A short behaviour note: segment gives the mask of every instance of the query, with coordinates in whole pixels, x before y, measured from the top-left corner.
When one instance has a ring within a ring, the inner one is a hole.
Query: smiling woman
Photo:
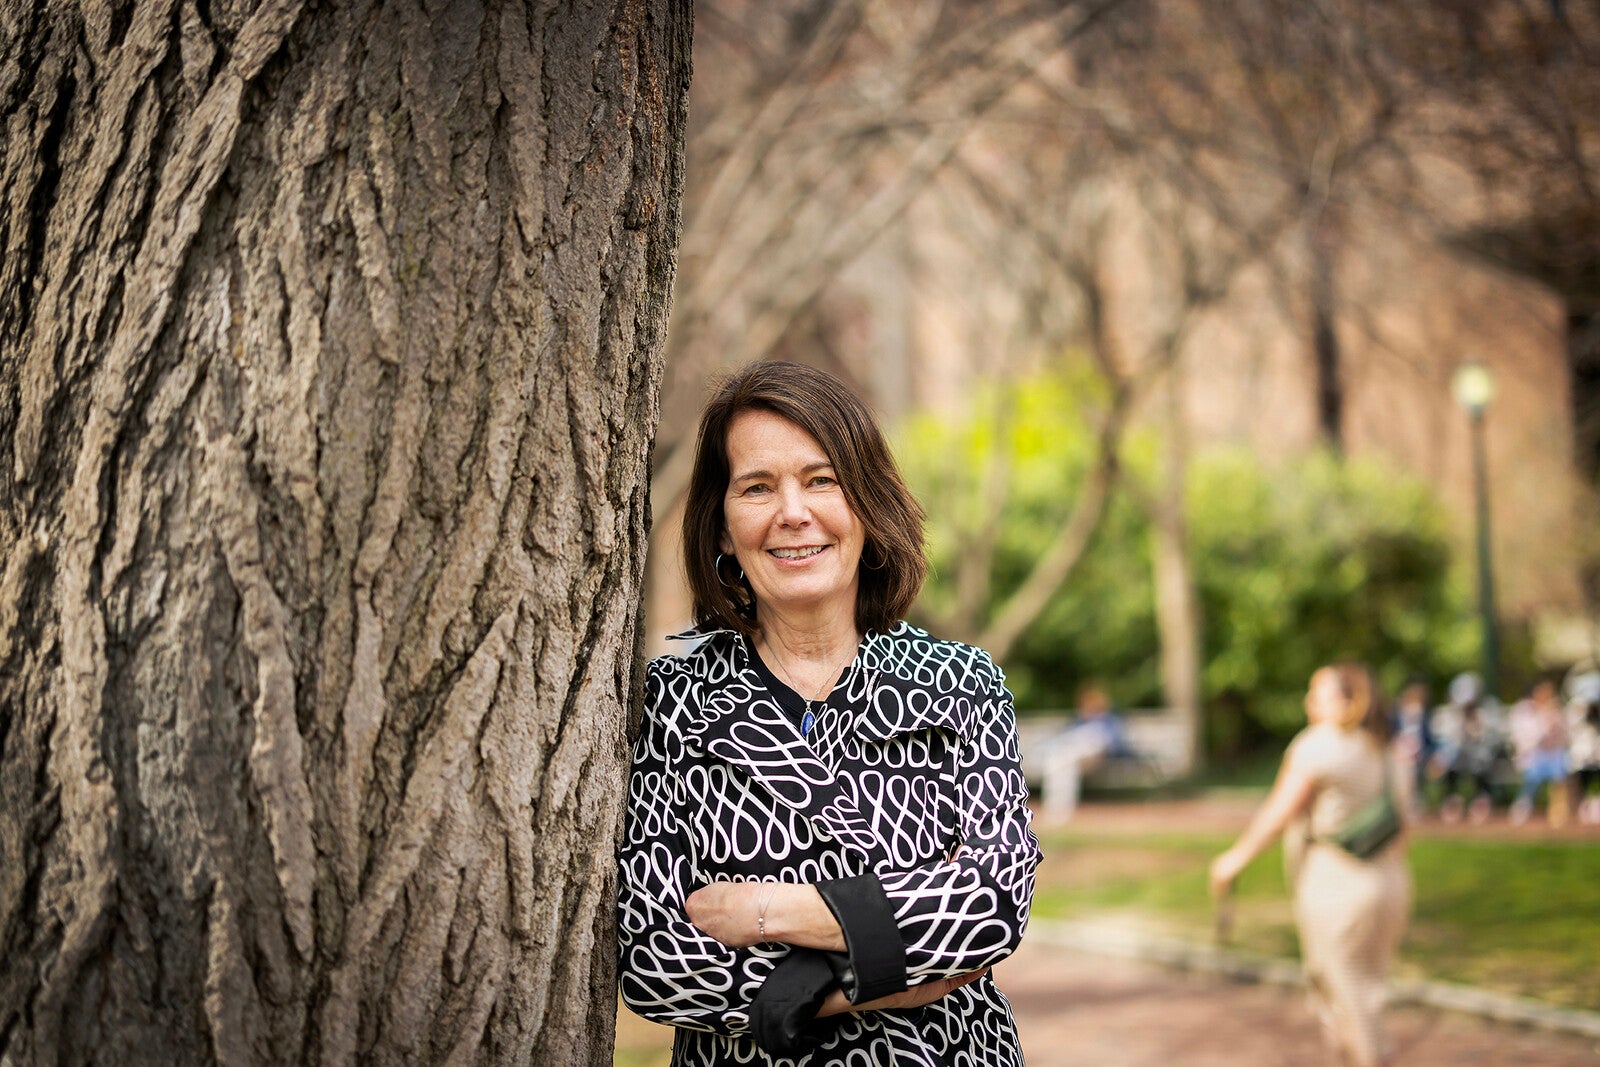
[[[781,474],[792,475],[791,489],[805,488],[804,498],[812,504],[829,498],[846,512],[846,523],[858,531],[855,594],[835,589],[831,613],[818,604],[805,614],[860,631],[889,628],[907,612],[926,576],[921,510],[908,490],[870,410],[835,377],[798,363],[760,362],[725,383],[702,416],[684,523],[685,564],[699,624],[755,636],[761,632],[762,615],[781,605],[779,601],[766,602],[747,569],[763,550],[734,544],[735,528],[755,519],[759,500],[782,496]],[[802,536],[818,537],[815,526],[838,513],[824,504],[822,516],[790,516],[792,530],[773,537],[770,547],[805,547]],[[761,519],[782,519],[767,511]]]
[[[853,621],[864,536],[823,447],[800,426],[770,411],[751,409],[737,414],[728,429],[726,446],[732,471],[723,504],[725,530],[718,542],[724,554],[735,556],[753,592],[758,614],[768,616],[762,630],[769,640],[778,640],[774,631],[818,632]]]
[[[796,1057],[817,1062],[1021,1064],[1010,1008],[987,971],[1016,948],[1026,921],[1039,852],[1029,825],[1011,698],[995,663],[978,648],[935,639],[902,621],[925,576],[921,510],[910,496],[869,409],[836,378],[803,365],[769,361],[747,368],[722,387],[703,414],[685,521],[685,559],[701,643],[686,656],[664,656],[649,664],[644,722],[635,746],[619,884],[618,920],[622,997],[635,1012],[679,1028],[673,1062],[680,1065],[751,1064]]]

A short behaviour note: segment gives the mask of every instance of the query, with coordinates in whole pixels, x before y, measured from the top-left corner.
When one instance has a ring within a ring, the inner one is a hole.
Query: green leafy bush
[[[1254,738],[1290,734],[1304,722],[1302,699],[1309,674],[1332,658],[1354,658],[1372,665],[1390,692],[1415,673],[1438,682],[1474,663],[1478,644],[1475,616],[1453,560],[1450,517],[1426,486],[1374,460],[1340,460],[1315,452],[1270,472],[1243,451],[1212,451],[1195,461],[1188,486],[1191,541],[1205,622],[1204,678],[1213,746],[1226,750],[1247,746]]]
[[[1082,405],[1099,401],[1104,391],[1093,378],[1066,379],[1048,375],[1003,390],[990,386],[976,394],[965,418],[919,415],[901,426],[896,451],[911,484],[928,513],[928,546],[932,571],[917,619],[939,629],[956,604],[959,567],[986,524],[999,523],[987,595],[977,622],[980,627],[1004,598],[1016,590],[1055,536],[1079,494],[1095,450]],[[1005,661],[1010,686],[1023,709],[1071,707],[1077,686],[1090,677],[1111,681],[1116,699],[1128,706],[1159,702],[1158,653],[1146,521],[1125,494],[1114,495],[1088,554]],[[990,482],[997,474],[995,450],[1002,447],[1007,489],[998,509],[993,508]],[[952,635],[976,639],[975,629]]]
[[[1302,698],[1311,671],[1334,658],[1353,657],[1370,662],[1390,689],[1416,673],[1441,682],[1475,662],[1478,634],[1448,513],[1424,484],[1375,460],[1344,460],[1316,452],[1271,468],[1241,449],[1211,449],[1192,457],[1187,488],[1190,546],[1203,612],[1203,683],[1211,748],[1226,755],[1293,732],[1303,723]],[[1046,376],[977,394],[962,418],[918,416],[902,425],[897,448],[908,477],[928,511],[932,573],[920,610],[923,621],[947,619],[957,601],[960,566],[988,523],[998,523],[986,594],[978,616],[960,636],[970,638],[1019,585],[1065,521],[1083,488],[1094,449],[1084,405],[1098,403],[1101,391],[1094,379]],[[1089,551],[1004,663],[1021,708],[1071,707],[1079,684],[1102,679],[1125,707],[1161,702],[1148,518],[1131,493],[1115,491]],[[1128,437],[1120,460],[1132,477],[1147,481],[1160,442],[1146,431]],[[995,478],[1004,478],[1007,490],[996,497]]]

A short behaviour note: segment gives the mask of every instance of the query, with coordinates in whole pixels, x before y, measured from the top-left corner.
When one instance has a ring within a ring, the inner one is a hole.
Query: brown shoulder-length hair
[[[1333,672],[1347,701],[1345,714],[1341,718],[1340,724],[1347,729],[1359,727],[1365,730],[1381,744],[1386,744],[1391,738],[1393,729],[1388,706],[1370,669],[1363,663],[1346,660],[1330,664],[1326,669]]]
[[[801,427],[819,443],[831,462],[847,502],[864,533],[855,622],[860,631],[885,630],[904,617],[921,588],[927,572],[923,533],[924,513],[905,484],[875,417],[864,403],[842,380],[820,369],[789,361],[758,361],[724,380],[702,414],[684,519],[684,561],[697,625],[755,634],[754,595],[735,559],[719,557],[719,544],[725,529],[724,501],[731,475],[726,436],[734,417],[748,410],[767,410]]]

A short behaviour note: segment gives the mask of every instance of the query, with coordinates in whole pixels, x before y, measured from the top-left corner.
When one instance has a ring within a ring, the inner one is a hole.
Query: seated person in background
[[[1393,717],[1394,745],[1402,766],[1410,769],[1413,806],[1419,813],[1426,808],[1425,776],[1436,746],[1434,737],[1429,725],[1429,689],[1426,682],[1415,680],[1408,683],[1402,691],[1396,704]]]
[[[1552,682],[1546,680],[1535,683],[1526,698],[1511,708],[1510,721],[1516,763],[1521,781],[1520,792],[1510,811],[1510,820],[1515,826],[1525,823],[1531,814],[1539,786],[1549,783],[1548,818],[1552,827],[1564,825],[1567,812],[1566,780],[1568,739],[1564,712],[1557,698],[1557,690]]]
[[[1491,814],[1494,771],[1506,748],[1499,706],[1485,703],[1480,682],[1475,674],[1466,673],[1455,677],[1450,686],[1450,701],[1436,710],[1430,724],[1438,746],[1429,767],[1430,778],[1442,778],[1444,787],[1441,815],[1448,822],[1458,821],[1465,805],[1473,822],[1485,822]],[[1471,802],[1467,805],[1461,794],[1463,785],[1471,791]]]
[[[1044,814],[1050,818],[1064,821],[1073,815],[1081,790],[1082,775],[1101,765],[1107,758],[1127,757],[1136,755],[1128,740],[1124,722],[1114,709],[1106,691],[1100,684],[1090,682],[1079,690],[1077,716],[1052,743],[1047,754],[1044,781]]]
[[[1576,804],[1579,821],[1586,825],[1600,824],[1600,794],[1591,795],[1591,786],[1600,785],[1600,691],[1590,699],[1588,693],[1575,695],[1568,707],[1569,771],[1573,780],[1573,800]]]

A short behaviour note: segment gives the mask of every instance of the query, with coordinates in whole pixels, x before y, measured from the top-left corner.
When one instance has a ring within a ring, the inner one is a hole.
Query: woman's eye
[[[836,482],[834,478],[826,475],[818,475],[813,478],[812,484],[816,486],[821,486],[825,487],[834,485]]]

